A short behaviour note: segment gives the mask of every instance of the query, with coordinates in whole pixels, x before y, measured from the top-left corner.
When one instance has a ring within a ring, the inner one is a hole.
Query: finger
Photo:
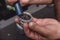
[[[33,17],[32,20],[32,22],[36,22],[38,19]]]
[[[10,5],[12,5],[18,0],[5,0],[6,3]]]
[[[35,40],[35,33],[32,31],[30,31],[29,39],[30,38]]]
[[[29,0],[20,0],[20,4],[23,6],[27,5],[28,3],[29,5]]]
[[[33,22],[31,22],[30,24],[29,22],[29,27],[31,30],[41,34],[45,35],[49,32],[48,31],[45,27],[41,27],[43,26],[37,24]]]
[[[15,22],[18,23],[20,22],[18,21],[20,21],[18,17],[16,17]]]
[[[29,24],[25,23],[23,25],[24,31],[28,31],[29,30],[28,25]]]
[[[30,31],[28,27],[28,24],[26,23],[24,23],[23,28],[24,26],[24,31],[26,36],[32,39],[35,39],[35,35],[34,32]]]
[[[37,39],[42,40],[48,40],[44,37],[42,37],[39,33],[39,38]]]
[[[24,3],[28,3],[30,1],[28,0],[20,0],[20,2]]]
[[[45,25],[50,23],[51,24],[55,24],[53,23],[57,24],[59,22],[57,20],[49,18],[45,18],[47,19],[43,19],[42,25],[43,23]]]
[[[39,36],[38,33],[35,32],[35,39],[38,40]]]
[[[39,24],[37,25],[42,25],[43,19],[38,19],[35,23]]]
[[[28,27],[28,24],[26,23],[23,24],[24,31],[27,37],[28,36],[30,35],[30,31]]]

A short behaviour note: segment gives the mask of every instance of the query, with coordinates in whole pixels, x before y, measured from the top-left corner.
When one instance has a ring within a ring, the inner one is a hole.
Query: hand
[[[33,18],[32,22],[28,23],[30,24],[24,23],[23,28],[24,26],[24,31],[27,37],[32,38],[30,39],[39,40],[37,39],[41,40],[43,39],[46,40],[50,40],[58,38],[60,38],[60,24],[57,20],[53,19],[39,19]],[[17,23],[19,23],[18,17],[16,20]]]
[[[28,4],[48,4],[52,3],[52,0],[20,0],[20,4],[23,6],[27,5]],[[12,5],[18,0],[5,0],[7,4]]]
[[[30,30],[34,31],[38,33],[43,36],[49,40],[57,39],[60,38],[60,24],[57,20],[53,19],[46,18],[48,19],[40,19],[30,22],[29,25]],[[26,31],[25,30],[25,32],[26,32]]]
[[[20,4],[23,6],[29,4],[29,0],[20,0]],[[18,0],[5,0],[6,3],[10,5],[12,5]]]
[[[31,39],[34,40],[45,40],[47,39],[43,37],[39,34],[30,30],[28,26],[30,26],[26,23],[24,23],[23,26],[24,31],[26,36]],[[16,23],[19,23],[19,19],[18,16],[15,20]],[[38,20],[34,18],[33,17],[34,20],[32,21]]]

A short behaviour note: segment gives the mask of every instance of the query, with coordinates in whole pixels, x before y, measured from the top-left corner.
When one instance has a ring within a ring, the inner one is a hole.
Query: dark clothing
[[[4,0],[0,0],[0,15],[2,16],[0,16],[2,19],[5,18],[8,13],[5,1]]]
[[[2,11],[7,9],[6,6],[6,4],[4,0],[0,0],[0,12],[2,12]]]
[[[0,17],[5,20],[6,20],[14,16],[15,16],[15,12],[12,10],[10,10],[8,9],[6,4],[4,0],[0,0]]]

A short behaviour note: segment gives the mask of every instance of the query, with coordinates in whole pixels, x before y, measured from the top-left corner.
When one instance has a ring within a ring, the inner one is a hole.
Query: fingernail
[[[18,19],[16,17],[15,22],[18,22]]]
[[[32,27],[34,24],[34,22],[30,22],[29,25],[29,27]]]

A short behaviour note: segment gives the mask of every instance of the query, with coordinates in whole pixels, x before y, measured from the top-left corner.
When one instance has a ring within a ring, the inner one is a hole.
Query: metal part
[[[30,13],[26,12],[23,13],[23,11],[22,7],[19,2],[19,1],[15,3],[15,9],[16,13],[20,18],[20,22],[24,23],[25,22],[30,22],[32,18],[32,15]],[[23,29],[21,26],[22,25],[16,24],[18,27],[18,28]]]
[[[21,16],[18,17],[20,17],[20,21],[25,22],[30,22],[32,18],[32,15],[30,13],[26,12],[23,12],[25,13]]]
[[[31,14],[27,13],[29,12],[24,12],[23,14],[23,11],[22,6],[20,4],[18,0],[15,4],[15,6],[16,14],[20,17],[20,21],[27,22],[29,22],[30,21],[32,17]]]
[[[30,22],[32,19],[32,15],[29,13],[28,12],[24,12],[23,16],[20,16],[20,22],[21,24],[15,24],[19,27],[17,28],[19,28],[23,30],[23,27],[20,25],[22,24],[23,25],[24,22]]]

